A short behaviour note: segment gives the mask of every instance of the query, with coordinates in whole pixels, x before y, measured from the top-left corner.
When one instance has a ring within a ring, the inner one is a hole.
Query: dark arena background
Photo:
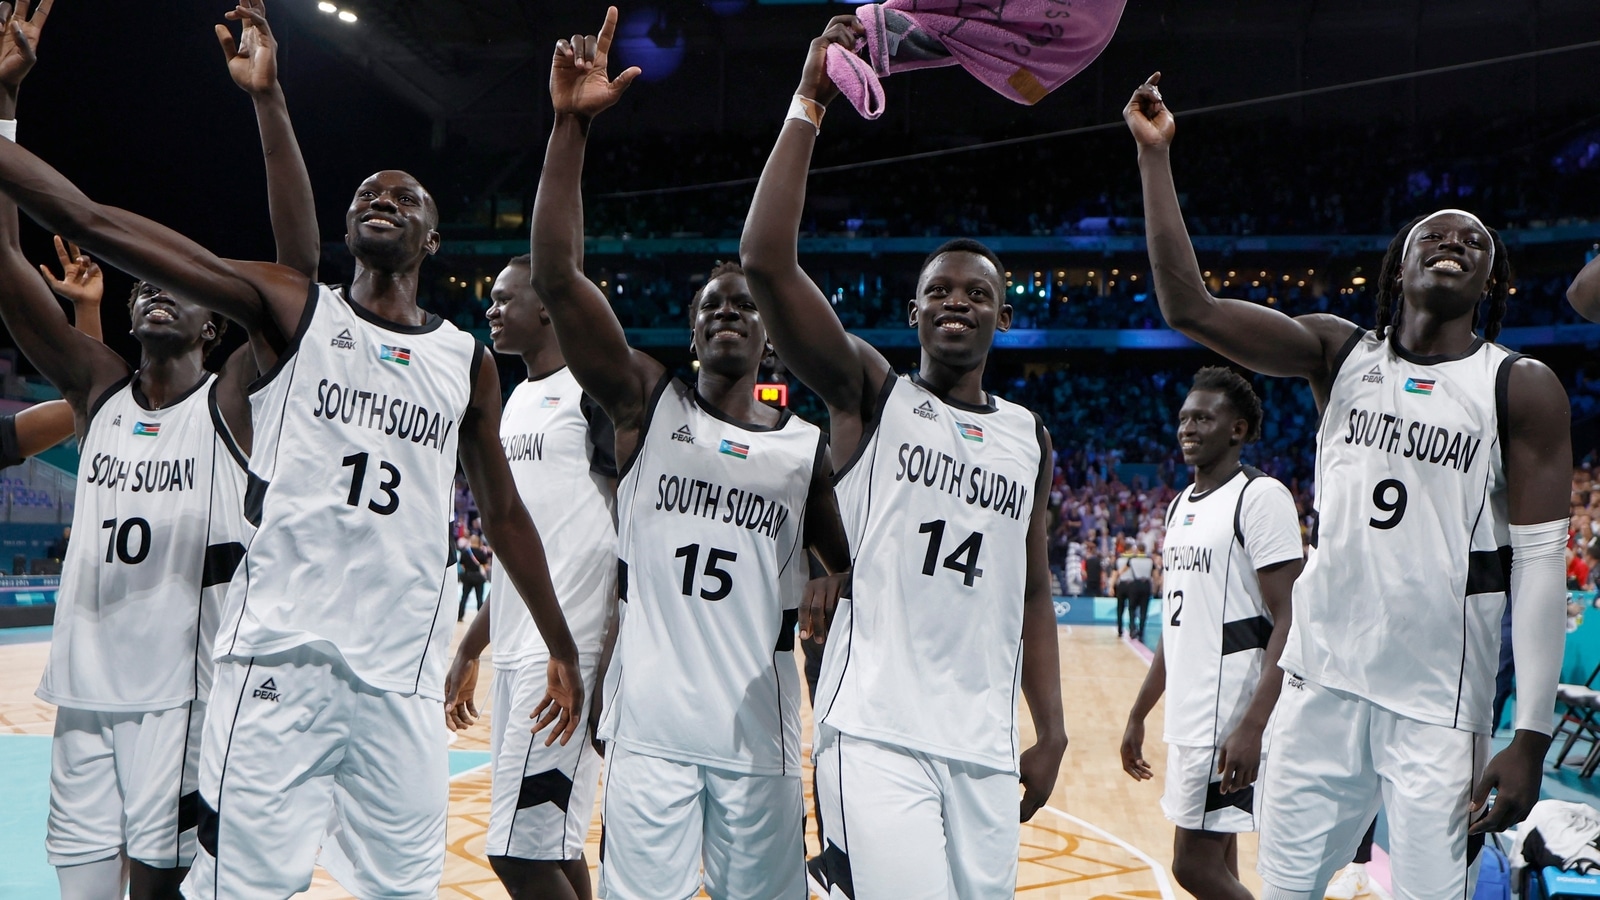
[[[1502,235],[1516,275],[1498,342],[1547,363],[1571,401],[1573,537],[1568,551],[1571,622],[1562,681],[1584,684],[1600,661],[1600,615],[1593,610],[1600,465],[1600,324],[1587,323],[1565,299],[1574,276],[1600,252],[1600,9],[1590,0],[1129,0],[1116,34],[1097,61],[1032,108],[1009,103],[956,67],[886,78],[887,113],[871,122],[836,101],[821,128],[799,240],[800,258],[845,325],[906,372],[918,365],[918,344],[906,312],[923,256],[952,237],[980,238],[1002,258],[1014,326],[996,340],[984,387],[1039,413],[1056,452],[1049,524],[1070,746],[1048,808],[1023,829],[1018,896],[1125,900],[1187,896],[1171,879],[1171,827],[1158,808],[1159,787],[1126,778],[1117,759],[1123,723],[1161,629],[1137,641],[1113,639],[1110,584],[1089,582],[1137,546],[1159,550],[1166,504],[1191,479],[1175,440],[1177,413],[1197,368],[1227,363],[1165,325],[1153,290],[1135,145],[1120,115],[1131,93],[1154,70],[1179,124],[1172,162],[1185,216],[1210,292],[1300,314],[1326,311],[1372,327],[1379,265],[1391,240],[1414,216],[1450,206],[1471,210]],[[268,0],[283,89],[315,191],[322,246],[320,281],[346,283],[355,267],[342,235],[352,189],[376,169],[406,169],[433,193],[439,209],[440,251],[423,266],[420,305],[488,342],[488,290],[509,258],[529,251],[529,220],[553,117],[547,79],[555,40],[596,30],[607,5],[589,0]],[[634,346],[687,375],[693,371],[686,305],[717,262],[735,260],[752,190],[783,120],[810,38],[852,5],[811,0],[642,0],[622,5],[611,71],[637,64],[643,76],[592,129],[584,176],[585,272],[605,293]],[[261,146],[249,99],[229,79],[213,32],[229,3],[57,0],[19,104],[19,140],[97,200],[155,218],[227,258],[273,259]],[[31,696],[44,663],[79,459],[72,440],[4,473],[0,514],[0,656],[0,898],[58,897],[43,845],[53,708]],[[443,897],[506,897],[483,855],[490,794],[486,726],[453,735],[451,813]],[[1305,381],[1248,375],[1263,400],[1263,437],[1242,458],[1291,487],[1307,539],[1312,534],[1317,410]],[[0,413],[61,396],[0,332]],[[107,267],[103,317],[106,342],[132,363],[139,359],[125,302],[133,279]],[[1561,765],[1546,766],[1545,797],[1597,803],[1582,751]],[[779,362],[763,373],[797,413],[826,428],[826,410]],[[30,259],[59,271],[49,235],[24,217],[22,247]],[[478,532],[476,501],[458,477],[456,534]],[[1240,842],[1244,884],[1259,891],[1252,834]],[[1387,824],[1380,822],[1373,896],[1384,895]],[[519,357],[498,358],[505,393],[526,375]],[[1153,727],[1146,749],[1160,780],[1165,752]],[[311,897],[348,896],[320,872]],[[598,814],[587,859],[597,863]]]

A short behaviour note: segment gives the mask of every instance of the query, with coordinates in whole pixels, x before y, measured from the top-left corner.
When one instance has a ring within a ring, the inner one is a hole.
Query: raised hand
[[[237,8],[225,14],[225,18],[242,24],[240,38],[236,41],[229,27],[223,24],[215,25],[215,31],[224,53],[230,75],[238,86],[252,95],[271,92],[277,85],[277,45],[266,19],[264,0],[239,0]]]
[[[52,291],[77,306],[99,306],[103,295],[103,274],[97,263],[90,257],[82,252],[76,244],[65,242],[58,234],[54,240],[58,258],[64,274],[58,279],[46,265],[39,265],[40,271]]]
[[[865,31],[858,17],[850,14],[832,17],[822,34],[811,41],[797,94],[826,105],[839,95],[839,90],[828,75],[826,69],[827,48],[833,44],[839,44],[849,51],[854,52],[857,38],[864,35]]]
[[[40,35],[55,0],[43,0],[29,18],[31,0],[17,0],[15,6],[9,2],[0,3],[0,62],[0,89],[14,95],[23,79],[36,62],[36,51]]]
[[[1155,72],[1136,90],[1123,111],[1123,117],[1138,144],[1142,147],[1163,147],[1170,145],[1175,133],[1175,120],[1171,112],[1165,105],[1159,90],[1160,72]]]
[[[613,80],[607,75],[608,55],[613,40],[618,14],[615,7],[608,7],[605,19],[598,35],[579,35],[557,41],[551,71],[550,88],[554,111],[558,114],[568,114],[591,118],[615,104],[641,71],[638,66],[627,68]]]

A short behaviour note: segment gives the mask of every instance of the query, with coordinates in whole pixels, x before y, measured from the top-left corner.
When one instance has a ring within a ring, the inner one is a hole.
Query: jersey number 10
[[[148,521],[135,516],[122,521],[120,529],[116,518],[102,521],[101,529],[108,531],[107,547],[104,560],[107,564],[119,560],[125,564],[133,565],[142,562],[149,553],[151,541],[151,529]],[[132,549],[134,531],[139,533],[136,552]]]

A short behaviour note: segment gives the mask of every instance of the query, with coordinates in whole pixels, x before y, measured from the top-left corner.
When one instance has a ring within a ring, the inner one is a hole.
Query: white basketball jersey
[[[974,407],[943,398],[913,376],[887,378],[876,427],[836,478],[836,493],[854,558],[853,599],[841,602],[829,631],[817,695],[820,720],[839,732],[1015,773],[1018,759],[1017,715],[1020,685],[1028,530],[1042,455],[1042,425],[1027,409],[991,395],[990,406]]]
[[[74,535],[63,563],[49,661],[36,695],[58,706],[100,711],[160,711],[208,696],[211,682],[211,650],[229,580],[244,554],[250,528],[243,515],[247,476],[245,459],[215,404],[216,376],[208,374],[185,395],[162,409],[146,409],[131,377],[107,391],[90,411],[75,494]]]
[[[1302,557],[1302,549],[1295,506],[1289,491],[1280,482],[1246,466],[1223,483],[1200,495],[1191,483],[1169,506],[1162,555],[1165,593],[1161,641],[1167,670],[1164,739],[1171,744],[1202,747],[1219,747],[1241,720],[1261,679],[1263,655],[1274,624],[1263,599],[1256,570]]]
[[[483,347],[470,336],[432,314],[422,326],[405,326],[383,320],[328,286],[314,285],[297,333],[275,367],[251,388],[255,437],[248,514],[259,527],[232,585],[216,649],[218,657],[264,655],[319,641],[332,646],[364,683],[383,690],[440,699],[451,627],[443,594],[454,583],[450,526],[459,424],[469,403]]]
[[[1323,686],[1355,694],[1405,717],[1475,732],[1489,731],[1502,616],[1508,580],[1509,536],[1505,472],[1503,464],[1506,393],[1514,352],[1479,340],[1461,357],[1420,357],[1370,333],[1357,331],[1344,348],[1318,432],[1316,499],[1319,519],[1307,568],[1295,585],[1291,631],[1281,667]]]
[[[674,378],[663,378],[654,395],[637,450],[618,487],[621,631],[606,682],[606,701],[598,735],[637,753],[762,776],[799,772],[799,684],[792,654],[797,610],[809,567],[801,543],[807,497],[824,445],[821,430],[785,411],[778,424],[767,429],[729,420],[699,399],[695,389]]]
[[[524,381],[515,388],[505,406],[501,422],[501,442],[520,495],[539,532],[557,598],[580,654],[599,653],[608,603],[615,587],[616,547],[612,491],[605,475],[595,471],[596,449],[582,390],[568,368],[563,368],[541,379]],[[500,669],[516,667],[549,653],[527,607],[501,565],[492,569],[491,639],[493,663]],[[611,447],[600,448],[602,460],[611,458]],[[610,442],[609,429],[602,429],[601,439]]]

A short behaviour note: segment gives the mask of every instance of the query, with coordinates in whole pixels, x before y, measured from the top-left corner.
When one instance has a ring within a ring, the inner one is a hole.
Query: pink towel
[[[883,114],[884,98],[880,78],[897,72],[959,64],[991,88],[1017,102],[1032,105],[1083,70],[1101,53],[1113,34],[1127,0],[888,0],[859,7],[856,12],[867,32],[853,54],[838,44],[828,47],[827,70],[830,77],[861,115],[872,120]]]

